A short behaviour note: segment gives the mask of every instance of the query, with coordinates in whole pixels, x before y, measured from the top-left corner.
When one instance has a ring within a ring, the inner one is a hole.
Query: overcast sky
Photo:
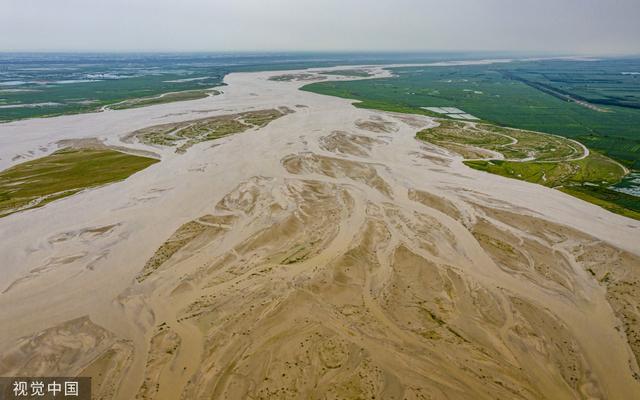
[[[0,0],[0,51],[183,51],[378,50],[457,51],[461,50],[522,51],[582,54],[640,54],[640,0],[314,0]]]

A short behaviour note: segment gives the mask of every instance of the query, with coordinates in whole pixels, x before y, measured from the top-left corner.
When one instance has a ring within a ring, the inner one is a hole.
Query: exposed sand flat
[[[634,398],[640,391],[640,224],[549,188],[471,170],[447,150],[416,141],[415,132],[435,123],[428,118],[356,109],[347,100],[298,91],[314,71],[292,71],[292,80],[268,80],[282,71],[227,75],[224,94],[205,99],[126,110],[0,124],[0,161],[2,167],[51,151],[57,141],[95,137],[107,144],[156,153],[163,160],[126,180],[0,219],[0,375],[92,375],[97,399],[242,399],[246,398],[521,399]],[[260,128],[193,145],[180,155],[173,148],[120,141],[132,132],[150,126],[283,107],[293,111]]]

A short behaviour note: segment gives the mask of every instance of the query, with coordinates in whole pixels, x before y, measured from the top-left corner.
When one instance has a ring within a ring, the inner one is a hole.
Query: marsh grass
[[[159,161],[151,158],[131,155],[108,149],[76,149],[66,148],[44,157],[16,165],[0,173],[0,218],[16,212],[43,206],[52,201],[75,194],[85,189],[123,180],[135,173]]]
[[[611,190],[609,187],[620,182],[627,172],[620,164],[602,154],[591,151],[589,155],[581,159],[584,150],[575,142],[561,137],[528,131],[505,128],[486,124],[472,124],[441,119],[439,126],[418,132],[417,138],[446,148],[468,159],[463,162],[471,168],[515,179],[521,180],[559,189],[566,193],[600,206],[608,210],[631,218],[640,219],[640,201],[637,197]],[[481,155],[482,149],[500,153],[504,159]]]
[[[369,77],[373,75],[369,71],[361,69],[347,69],[343,70],[336,70],[319,72],[324,75],[333,75],[349,77]]]
[[[293,111],[286,108],[259,110],[211,117],[195,120],[152,126],[138,130],[129,135],[146,144],[159,146],[176,147],[176,153],[184,153],[192,146],[198,143],[218,139],[233,134],[243,132],[247,130],[261,128],[278,118]]]
[[[180,101],[196,100],[221,94],[221,92],[217,90],[190,90],[188,91],[174,92],[156,96],[130,99],[108,106],[108,108],[117,110],[124,109],[144,107],[152,105],[162,104]]]

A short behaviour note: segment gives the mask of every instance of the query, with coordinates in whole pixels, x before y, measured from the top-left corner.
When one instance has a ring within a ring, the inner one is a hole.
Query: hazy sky
[[[0,51],[61,50],[86,51],[140,51],[349,50],[505,50],[583,54],[640,54],[640,0],[330,0],[20,0],[0,0]]]

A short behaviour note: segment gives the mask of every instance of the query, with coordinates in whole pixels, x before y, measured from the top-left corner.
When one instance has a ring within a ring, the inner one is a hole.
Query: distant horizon
[[[292,51],[319,52],[389,51],[406,52],[509,52],[567,54],[586,56],[640,55],[640,26],[637,22],[640,6],[638,0],[620,0],[613,3],[594,0],[524,0],[516,2],[508,0],[451,0],[447,2],[432,0],[402,0],[373,2],[362,0],[343,1],[339,0],[276,0],[267,4],[261,0],[183,0],[178,7],[172,0],[113,0],[106,2],[91,0],[66,0],[62,2],[45,2],[36,0],[6,1],[0,14],[0,52],[288,52]]]
[[[535,51],[483,50],[358,50],[302,50],[298,49],[284,50],[128,50],[71,50],[31,50],[0,50],[0,54],[57,54],[80,55],[121,54],[134,55],[138,54],[161,55],[165,54],[188,55],[232,55],[236,54],[257,55],[299,54],[316,55],[347,55],[351,54],[364,55],[393,55],[397,56],[408,55],[412,56],[427,55],[493,55],[507,57],[538,57],[561,58],[588,58],[592,57],[609,58],[629,58],[640,57],[640,52],[620,53],[572,53]]]

